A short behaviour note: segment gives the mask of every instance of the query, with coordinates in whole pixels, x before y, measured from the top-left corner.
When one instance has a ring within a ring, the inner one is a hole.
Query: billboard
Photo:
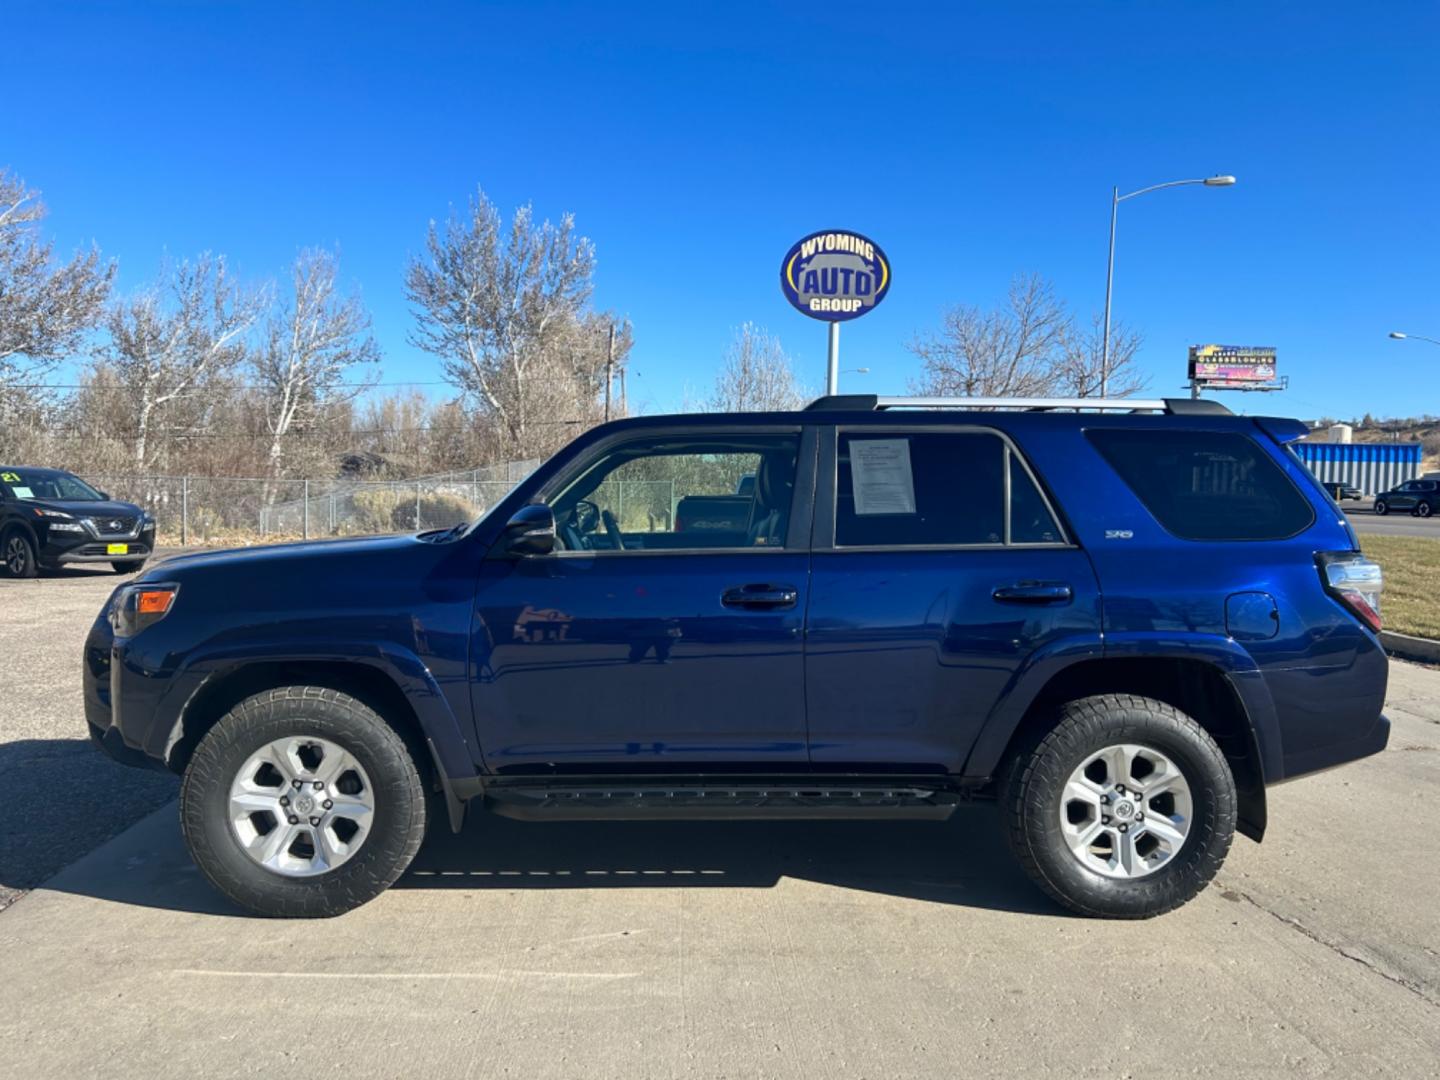
[[[877,244],[858,233],[832,230],[810,234],[792,246],[781,262],[781,286],[786,298],[796,309],[813,318],[830,322],[844,321],[865,315],[885,298],[890,284],[890,263]]]
[[[1236,346],[1208,344],[1191,346],[1189,350],[1189,379],[1203,383],[1220,384],[1257,384],[1274,382],[1276,378],[1276,348],[1263,346]]]

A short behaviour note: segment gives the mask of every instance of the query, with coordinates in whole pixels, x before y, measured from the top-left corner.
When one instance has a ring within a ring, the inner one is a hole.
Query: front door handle
[[[1020,582],[1014,584],[996,587],[991,596],[998,602],[1021,604],[1042,604],[1067,603],[1073,599],[1073,591],[1068,584],[1052,582]]]
[[[793,608],[798,600],[798,591],[794,586],[784,585],[760,584],[756,583],[728,588],[722,594],[721,601],[724,606],[752,609],[772,609]]]

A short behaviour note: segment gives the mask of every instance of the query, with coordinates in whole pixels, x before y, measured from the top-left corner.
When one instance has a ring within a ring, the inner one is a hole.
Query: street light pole
[[[1119,198],[1118,185],[1112,188],[1112,212],[1110,225],[1109,244],[1102,344],[1101,397],[1106,398],[1108,387],[1110,330],[1111,320],[1111,307],[1116,228]]]
[[[1434,338],[1402,332],[1392,331],[1388,336],[1393,339],[1402,340],[1412,339],[1424,341],[1435,345],[1440,346],[1440,339]]]
[[[1201,185],[1209,187],[1233,186],[1237,179],[1232,175],[1218,175],[1206,178],[1178,180],[1149,186],[1123,195],[1119,194],[1118,187],[1112,187],[1112,206],[1102,344],[1101,397],[1107,396],[1110,361],[1110,337],[1116,226],[1119,202],[1164,188],[1189,185]]]

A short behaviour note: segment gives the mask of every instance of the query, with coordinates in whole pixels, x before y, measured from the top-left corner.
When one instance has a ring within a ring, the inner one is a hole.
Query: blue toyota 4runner
[[[335,915],[375,897],[405,871],[434,818],[458,830],[468,805],[518,817],[946,817],[961,799],[994,798],[1014,853],[1042,889],[1070,908],[1094,916],[1148,917],[1185,903],[1217,873],[1237,830],[1258,841],[1266,829],[1266,786],[1384,749],[1387,661],[1377,639],[1381,578],[1338,509],[1285,444],[1305,431],[1297,421],[1237,417],[1205,400],[953,401],[864,397],[821,398],[805,412],[632,418],[590,430],[536,471],[481,521],[449,531],[189,555],[166,560],[114,593],[85,645],[85,704],[92,737],[114,757],[183,773],[180,822],[193,857],[213,885],[247,909],[271,915]],[[721,497],[726,513],[675,513]]]

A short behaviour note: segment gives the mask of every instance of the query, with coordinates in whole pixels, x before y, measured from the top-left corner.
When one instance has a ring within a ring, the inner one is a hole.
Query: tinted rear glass
[[[1251,439],[1239,433],[1109,429],[1090,429],[1086,435],[1164,528],[1179,537],[1196,540],[1264,540],[1292,537],[1314,521],[1313,508],[1279,466]]]

